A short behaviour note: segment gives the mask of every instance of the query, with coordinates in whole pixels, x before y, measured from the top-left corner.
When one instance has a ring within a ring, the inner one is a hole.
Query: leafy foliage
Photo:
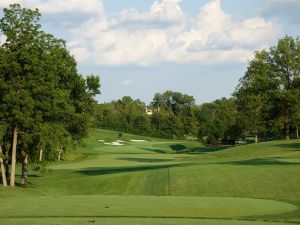
[[[38,9],[33,10],[24,8],[17,4],[14,4],[4,10],[4,16],[0,21],[0,29],[6,37],[6,41],[0,46],[0,75],[1,84],[0,89],[1,93],[0,100],[1,107],[0,120],[6,124],[7,128],[4,134],[3,146],[9,145],[13,129],[18,126],[20,139],[18,145],[20,149],[25,149],[29,152],[32,159],[36,159],[39,150],[44,149],[46,160],[54,160],[58,149],[65,149],[73,143],[79,141],[87,134],[88,122],[88,115],[92,109],[95,102],[93,96],[100,93],[99,77],[94,75],[88,76],[86,81],[77,71],[75,59],[70,54],[66,48],[64,41],[42,31],[39,22],[41,14]]]
[[[300,74],[300,43],[299,38],[293,39],[292,37],[286,36],[278,41],[277,46],[272,47],[269,52],[265,51],[256,52],[254,58],[249,64],[247,71],[242,79],[234,94],[237,99],[238,110],[241,118],[242,124],[245,130],[250,131],[263,138],[268,138],[276,136],[282,136],[281,130],[285,128],[285,137],[289,140],[290,132],[290,128],[296,128],[300,125],[297,119],[299,115],[300,105],[300,88],[299,84]]]
[[[95,115],[95,126],[97,127],[116,130],[120,131],[166,138],[181,138],[187,135],[196,135],[198,123],[193,115],[194,100],[192,96],[185,95],[178,92],[166,91],[164,94],[156,93],[150,106],[151,107],[147,107],[151,111],[151,115],[147,115],[146,112],[146,105],[138,99],[134,101],[131,97],[125,96],[120,100],[98,105]]]

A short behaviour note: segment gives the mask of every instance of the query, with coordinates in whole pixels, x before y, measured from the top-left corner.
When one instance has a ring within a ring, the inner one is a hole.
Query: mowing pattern
[[[74,160],[48,164],[49,173],[43,174],[30,172],[30,179],[31,185],[25,188],[19,187],[7,190],[0,189],[1,202],[0,207],[0,224],[40,225],[49,224],[89,224],[93,222],[97,224],[188,224],[238,224],[244,225],[251,224],[272,224],[279,225],[287,222],[300,223],[300,141],[281,141],[256,144],[226,149],[206,147],[197,142],[187,141],[178,142],[165,140],[153,139],[125,134],[122,141],[123,146],[109,146],[104,143],[117,141],[117,132],[98,130],[93,130],[85,145],[79,148],[77,154],[67,155]],[[133,142],[129,140],[147,140]]]

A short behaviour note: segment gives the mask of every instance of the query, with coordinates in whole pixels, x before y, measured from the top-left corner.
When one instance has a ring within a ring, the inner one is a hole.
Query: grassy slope
[[[93,130],[85,145],[79,149],[79,154],[68,156],[75,161],[53,163],[49,167],[54,172],[46,174],[32,174],[30,180],[32,184],[25,188],[20,187],[15,190],[0,190],[0,196],[3,203],[0,208],[0,224],[18,224],[18,219],[5,219],[1,217],[25,217],[23,216],[36,217],[47,216],[48,210],[60,206],[60,210],[50,216],[70,216],[74,211],[76,216],[101,216],[168,217],[225,218],[251,220],[260,220],[300,222],[300,210],[295,210],[295,206],[300,207],[300,141],[276,141],[236,147],[223,150],[219,148],[208,148],[197,142],[162,140],[142,137],[134,135],[124,134],[122,139],[128,141],[132,139],[147,139],[147,142],[138,143],[126,142],[126,146],[108,146],[96,140],[103,139],[109,142],[117,139],[118,132],[99,130]],[[141,220],[130,218],[108,218],[97,220],[97,224],[128,224],[151,224],[150,220],[145,218]],[[37,220],[28,218],[28,224],[47,224],[47,219],[41,219]],[[212,221],[205,220],[205,224],[234,224],[233,221]],[[161,224],[182,224],[174,219],[161,219]],[[253,198],[278,200],[282,202],[263,201],[257,202],[245,198]],[[71,224],[73,219],[62,219],[56,218],[59,224]],[[188,219],[184,224],[201,224],[204,221]],[[21,209],[27,201],[30,206],[26,213]],[[177,151],[191,151],[191,154],[171,154]],[[239,198],[200,198],[205,197],[241,197]],[[89,219],[78,218],[84,225]],[[48,209],[44,213],[40,209],[36,215],[36,208]],[[75,203],[86,202],[84,207]],[[237,224],[248,224],[243,221],[237,221]],[[109,207],[101,205],[106,200]],[[157,196],[182,196],[180,197],[159,197]],[[14,207],[20,207],[14,212]],[[132,195],[127,197],[123,195]]]

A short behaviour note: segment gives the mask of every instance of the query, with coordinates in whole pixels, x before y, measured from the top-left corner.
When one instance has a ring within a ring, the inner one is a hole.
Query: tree
[[[200,106],[197,114],[197,118],[200,125],[199,133],[199,137],[204,139],[209,144],[218,144],[222,143],[227,144],[235,144],[235,142],[241,135],[240,130],[236,123],[236,109],[235,100],[231,98],[231,99],[222,98],[211,103],[206,103]]]
[[[8,187],[7,186],[6,170],[4,164],[4,159],[3,161],[4,155],[2,153],[2,148],[0,144],[0,167],[1,165],[0,170],[1,168],[2,182],[4,187]]]
[[[0,167],[2,179],[2,183],[4,187],[7,187],[7,183],[6,170],[4,162],[5,155],[3,154],[2,147],[2,142],[3,132],[5,128],[6,127],[2,124],[0,124]]]
[[[241,127],[245,130],[251,133],[255,136],[255,143],[258,143],[258,136],[263,136],[265,132],[266,122],[268,119],[267,113],[268,113],[270,107],[270,103],[269,99],[272,94],[273,90],[272,84],[274,79],[274,75],[272,75],[272,70],[271,66],[267,63],[268,59],[268,54],[265,50],[260,52],[256,52],[254,59],[250,62],[246,72],[244,76],[240,80],[240,82],[235,91],[234,96],[236,97],[236,101],[238,113],[239,123]]]
[[[293,124],[293,119],[298,112],[299,108],[300,94],[299,80],[300,74],[300,42],[299,38],[295,39],[286,35],[285,37],[278,40],[277,46],[271,47],[269,55],[269,63],[273,70],[276,76],[274,82],[277,85],[273,100],[276,119],[280,121],[284,124],[285,132],[285,136],[287,140],[290,138],[290,129]]]
[[[283,126],[285,137],[288,141],[290,137],[290,130],[292,126],[297,130],[298,125],[297,118],[299,113],[300,103],[300,87],[299,83],[300,69],[300,43],[299,38],[293,39],[292,37],[286,36],[278,41],[278,45],[273,47],[268,51],[264,51],[256,52],[254,59],[250,61],[249,66],[234,95],[237,98],[238,110],[243,117],[245,129],[252,131],[256,135],[264,136],[269,135],[276,136]]]
[[[193,108],[195,105],[195,101],[193,97],[179,92],[167,91],[163,93],[156,93],[151,103],[151,107],[154,112],[152,118],[152,122],[155,129],[158,129],[159,133],[163,132],[164,137],[181,138],[185,136],[190,135],[195,136],[197,132],[198,127],[198,123],[195,118]]]
[[[164,92],[163,94],[157,93],[155,94],[152,103],[151,101],[151,105],[154,109],[162,111],[163,110],[169,112],[171,112],[177,115],[182,113],[187,109],[191,109],[192,106],[195,105],[195,101],[193,97],[179,92],[174,92],[169,90],[169,91]]]
[[[3,141],[6,142],[13,138],[12,150],[11,186],[14,186],[14,175],[16,155],[21,155],[23,160],[23,165],[27,164],[27,158],[35,160],[41,148],[44,148],[45,152],[52,152],[47,159],[54,160],[50,156],[53,152],[57,152],[57,148],[62,149],[65,141],[79,142],[87,134],[88,122],[88,115],[92,109],[95,102],[92,97],[100,92],[99,77],[93,75],[89,76],[86,81],[77,71],[75,59],[70,54],[66,48],[65,41],[55,38],[53,35],[44,33],[41,29],[39,22],[41,14],[38,9],[33,10],[24,8],[17,4],[14,4],[4,10],[4,16],[0,21],[0,29],[6,37],[6,41],[0,47],[0,78],[1,82],[0,91],[0,103],[2,107],[0,114],[0,120],[4,122],[8,125],[4,136],[10,137]],[[24,167],[24,176],[26,172],[26,168]],[[51,142],[56,144],[49,144]],[[19,150],[16,149],[17,145]]]

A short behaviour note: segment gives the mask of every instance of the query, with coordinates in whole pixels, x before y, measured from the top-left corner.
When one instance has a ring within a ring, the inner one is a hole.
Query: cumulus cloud
[[[40,0],[18,0],[39,8],[47,14],[54,14],[63,12],[86,13],[90,15],[88,19],[67,30],[69,37],[69,49],[79,62],[92,63],[96,65],[137,65],[146,66],[168,62],[185,64],[190,63],[216,64],[230,62],[244,62],[252,56],[255,49],[259,49],[266,46],[269,41],[278,36],[280,29],[276,24],[261,17],[238,19],[222,10],[220,0],[209,0],[200,8],[197,16],[192,17],[184,13],[180,4],[182,0],[155,0],[147,12],[142,12],[137,9],[127,9],[111,17],[106,17],[102,0],[91,0],[87,1],[75,0],[50,0],[46,1]]]
[[[184,15],[179,4],[182,1],[180,0],[163,0],[162,2],[158,1],[155,1],[150,10],[150,15],[155,16],[163,20],[171,20],[169,21],[181,19]]]
[[[102,1],[96,0],[90,0],[86,1],[78,0],[49,0],[45,1],[41,0],[1,0],[0,5],[0,7],[6,7],[10,4],[16,3],[20,4],[25,7],[34,8],[38,8],[40,9],[42,13],[51,14],[59,13],[64,12],[81,12],[85,13],[94,14],[96,15],[104,11]]]
[[[149,65],[166,62],[185,63],[207,63],[244,62],[252,56],[254,49],[265,47],[269,41],[278,35],[280,28],[275,24],[260,17],[249,18],[243,20],[234,18],[221,9],[220,0],[210,0],[199,9],[199,14],[195,17],[190,17],[184,14],[181,9],[179,0],[165,0],[161,1],[155,1],[148,12],[140,12],[136,9],[123,11],[116,17],[104,20],[102,19],[92,19],[82,26],[71,31],[73,39],[76,40],[79,46],[86,49],[89,55],[86,59],[92,61],[96,64],[113,65],[124,65],[131,64],[144,65]],[[71,50],[77,59],[81,59],[81,55]],[[143,24],[134,26],[125,26],[126,23],[137,24]],[[162,22],[168,22],[161,26]]]

